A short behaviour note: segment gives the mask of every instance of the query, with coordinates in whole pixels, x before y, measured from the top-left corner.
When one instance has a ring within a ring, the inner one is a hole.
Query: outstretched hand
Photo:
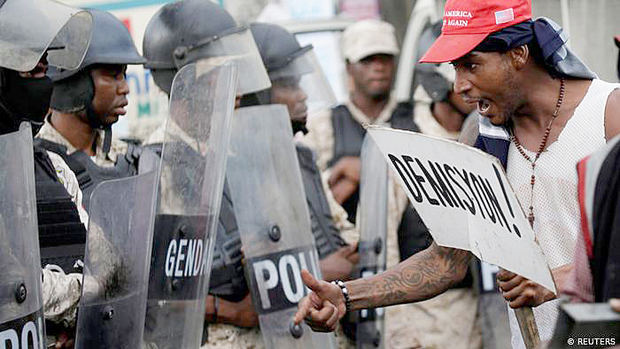
[[[298,325],[303,319],[314,331],[321,332],[330,332],[335,330],[339,320],[345,315],[346,311],[345,299],[340,288],[336,285],[316,279],[306,270],[302,270],[301,275],[305,284],[312,292],[301,300],[298,305],[298,310],[293,321]]]

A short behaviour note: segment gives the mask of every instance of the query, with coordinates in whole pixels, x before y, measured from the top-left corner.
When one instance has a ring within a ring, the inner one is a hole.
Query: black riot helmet
[[[127,29],[122,22],[113,15],[107,12],[98,10],[89,10],[93,18],[93,35],[84,59],[78,68],[70,70],[59,69],[49,72],[54,84],[50,105],[53,109],[63,112],[73,113],[86,111],[87,119],[91,127],[107,130],[104,142],[104,151],[108,152],[111,139],[111,125],[104,125],[92,110],[92,102],[95,95],[95,87],[90,72],[93,67],[100,64],[119,65],[144,64],[146,60],[139,54]]]
[[[254,104],[270,104],[275,102],[272,97],[272,89],[282,86],[291,89],[301,89],[306,96],[305,102],[308,113],[331,107],[337,100],[316,58],[312,45],[301,46],[294,35],[279,25],[263,23],[252,23],[250,28],[271,82],[272,88],[254,94],[244,95],[242,99],[242,107]]]
[[[289,67],[294,60],[308,51],[312,50],[312,45],[308,45],[301,47],[295,36],[280,26],[274,24],[262,23],[254,23],[249,26],[258,48],[261,58],[271,80],[281,75],[286,74],[286,72],[282,73],[283,69]],[[309,70],[307,69],[296,72],[295,73],[300,75]]]
[[[232,60],[238,63],[237,68],[239,72],[239,93],[244,94],[266,89],[270,86],[269,81],[250,31],[246,27],[238,27],[231,15],[218,5],[209,0],[186,0],[166,4],[152,17],[148,24],[144,35],[143,46],[143,52],[147,60],[145,67],[151,70],[153,78],[158,87],[169,94],[174,76],[178,70],[187,64],[204,59],[211,59],[212,65],[217,65],[227,60]]]
[[[16,131],[23,120],[33,123],[33,132],[41,125],[44,117],[48,110],[52,84],[49,78],[44,76],[48,65],[69,68],[76,68],[83,59],[91,37],[92,19],[88,12],[73,8],[53,1],[43,0],[0,0],[0,22],[2,26],[0,33],[0,134]],[[20,74],[20,72],[30,72],[30,74]]]

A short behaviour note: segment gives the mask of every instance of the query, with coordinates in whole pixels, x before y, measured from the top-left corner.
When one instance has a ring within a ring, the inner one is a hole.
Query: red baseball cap
[[[420,60],[421,63],[439,63],[453,61],[467,54],[482,42],[489,34],[532,18],[531,0],[447,0],[443,18],[442,33]]]

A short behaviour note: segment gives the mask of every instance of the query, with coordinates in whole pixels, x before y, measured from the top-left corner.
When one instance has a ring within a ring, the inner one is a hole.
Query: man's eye
[[[478,64],[474,63],[466,63],[466,69],[471,70],[469,71],[475,70],[478,66]]]

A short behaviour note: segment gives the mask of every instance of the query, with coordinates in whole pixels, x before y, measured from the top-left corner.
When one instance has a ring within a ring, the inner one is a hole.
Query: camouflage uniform
[[[76,273],[65,274],[60,268],[48,264],[42,271],[42,289],[45,319],[70,327],[75,326],[78,305],[82,290],[82,274]],[[88,215],[82,204],[82,193],[75,175],[59,154],[48,151],[50,159],[56,171],[58,178],[72,198],[77,207],[81,222],[88,227]],[[127,146],[123,141],[113,140],[110,152],[107,157],[101,150],[103,135],[98,138],[97,147],[98,151],[94,161],[101,166],[113,166],[117,155],[127,151]],[[66,146],[68,154],[77,150],[46,120],[36,137],[48,140]]]
[[[126,153],[128,149],[127,143],[117,139],[113,138],[111,144],[110,150],[107,154],[102,151],[104,135],[104,130],[97,130],[97,134],[95,142],[96,144],[96,154],[93,158],[93,160],[98,166],[107,167],[111,167],[115,165],[118,156]],[[69,141],[54,128],[47,118],[44,124],[36,136],[36,138],[44,139],[61,145],[67,147],[67,154],[71,154],[77,150]]]

